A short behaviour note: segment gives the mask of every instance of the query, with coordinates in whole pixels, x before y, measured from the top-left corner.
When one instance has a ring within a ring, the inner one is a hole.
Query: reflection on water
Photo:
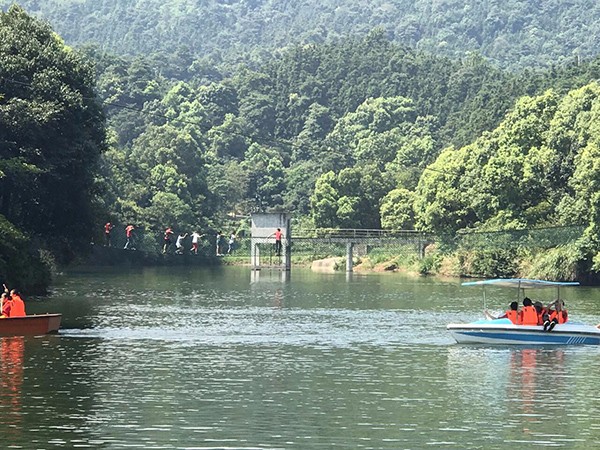
[[[2,338],[3,393],[19,391],[19,395],[0,396],[2,411],[14,410],[14,417],[0,421],[0,442],[28,448],[363,448],[519,448],[532,446],[593,447],[600,443],[596,394],[600,371],[600,349],[593,347],[538,348],[460,346],[453,343],[445,329],[446,323],[470,319],[477,304],[453,282],[386,276],[317,275],[296,270],[287,281],[277,272],[265,272],[252,280],[248,269],[230,268],[223,270],[154,270],[71,274],[56,290],[51,304],[65,313],[66,328],[57,336],[21,340],[21,347]]]
[[[22,412],[21,398],[22,394],[24,363],[24,337],[5,337],[0,342],[0,370],[2,375],[0,383],[0,416],[2,421],[7,428],[7,433],[5,436],[12,439],[21,432]]]
[[[493,445],[505,446],[531,444],[542,446],[565,446],[572,448],[577,443],[598,443],[599,438],[598,427],[595,422],[598,408],[590,381],[597,380],[596,372],[600,367],[600,354],[597,347],[528,348],[514,347],[500,348],[457,345],[449,349],[448,368],[448,378],[459,409],[464,408],[469,419],[484,420],[496,427],[496,437],[490,436],[491,441],[498,441]]]

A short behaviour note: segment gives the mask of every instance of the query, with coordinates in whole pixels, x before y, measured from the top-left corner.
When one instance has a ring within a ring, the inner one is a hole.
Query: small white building
[[[291,268],[290,244],[291,240],[291,219],[289,213],[253,213],[251,216],[251,264],[252,270],[258,270],[269,267],[289,271]],[[281,249],[276,249],[276,241],[275,237],[278,229],[281,231]]]

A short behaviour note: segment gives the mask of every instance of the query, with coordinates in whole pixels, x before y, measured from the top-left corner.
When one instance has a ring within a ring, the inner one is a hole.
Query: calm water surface
[[[58,336],[1,339],[0,448],[289,449],[316,449],[525,448],[554,447],[587,449],[600,447],[600,403],[597,392],[600,385],[600,347],[537,348],[465,346],[455,344],[445,330],[446,323],[481,319],[481,290],[461,287],[459,282],[389,275],[327,275],[294,268],[288,280],[282,280],[280,272],[264,272],[252,280],[249,269],[228,267],[219,269],[177,268],[86,270],[63,275],[50,298],[28,300],[29,312],[63,312],[63,328]],[[572,317],[593,324],[600,322],[600,288],[576,288],[563,291]],[[514,298],[514,291],[488,290],[489,307],[500,310]],[[552,300],[554,293],[533,291],[533,299]]]

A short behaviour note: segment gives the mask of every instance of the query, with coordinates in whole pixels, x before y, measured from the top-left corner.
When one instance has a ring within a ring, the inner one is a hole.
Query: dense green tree
[[[124,154],[114,150],[105,155],[105,178],[110,190],[116,201],[115,212],[122,222],[134,222],[152,230],[159,230],[168,225],[175,226],[193,226],[203,222],[203,217],[213,212],[207,199],[207,171],[205,165],[205,148],[204,143],[193,126],[178,127],[168,124],[161,126],[150,126],[140,137],[135,140],[130,151]]]
[[[238,99],[236,90],[230,84],[222,84],[212,83],[206,86],[201,86],[198,90],[196,98],[204,108],[209,122],[212,127],[223,124],[227,115],[237,116],[239,114],[238,107]]]
[[[200,9],[194,0],[145,0],[144,5],[125,0],[106,0],[101,2],[20,0],[27,9],[46,18],[72,43],[98,42],[101,46],[123,54],[145,54],[159,50],[165,56],[155,59],[154,65],[161,64],[164,77],[186,79],[194,73],[213,80],[219,75],[213,71],[214,62],[226,60],[234,63],[258,53],[296,44],[310,45],[337,42],[352,36],[365,37],[375,30],[400,44],[417,47],[428,52],[459,59],[474,53],[479,53],[505,67],[515,68],[534,67],[551,67],[558,63],[576,64],[582,59],[597,55],[596,37],[599,33],[600,6],[583,0],[534,2],[525,0],[508,0],[501,2],[473,2],[468,5],[454,0],[433,3],[425,0],[405,2],[347,0],[342,4],[337,0],[301,0],[286,3],[240,0],[205,0]],[[311,71],[311,58],[305,58],[305,62],[299,59],[295,70]],[[10,5],[13,0],[0,0],[0,7]],[[371,97],[388,93],[369,93]]]
[[[242,165],[248,174],[248,188],[247,197],[254,200],[254,209],[261,211],[279,206],[283,203],[282,193],[284,189],[284,168],[281,157],[275,149],[254,143],[248,148],[245,159]]]
[[[587,243],[595,246],[598,241],[595,213],[596,209],[597,165],[595,161],[600,133],[598,122],[600,107],[600,86],[595,82],[562,96],[551,90],[535,97],[523,97],[495,130],[485,134],[474,143],[457,150],[447,149],[423,173],[416,191],[415,206],[417,226],[432,231],[455,231],[462,228],[475,227],[481,230],[518,229],[557,225],[589,224],[586,234]]]
[[[4,216],[0,215],[0,231],[2,238],[0,241],[0,278],[2,282],[11,288],[15,288],[33,293],[45,293],[50,283],[52,275],[51,270],[51,264],[48,264],[49,255],[45,252],[35,253],[23,250],[31,248],[32,244],[31,240],[6,219]]]
[[[296,162],[312,160],[320,153],[320,149],[323,145],[323,141],[330,131],[334,123],[328,108],[317,103],[313,103],[308,109],[307,117],[305,121],[302,129],[298,134],[292,150],[292,161]]]
[[[241,119],[231,114],[226,114],[222,124],[211,128],[207,136],[210,142],[210,151],[214,158],[218,160],[235,160],[239,161],[243,159],[249,144],[249,140],[246,136],[246,132],[247,124]]]
[[[247,214],[255,203],[247,197],[249,191],[250,175],[248,172],[238,161],[231,160],[220,164],[213,164],[208,166],[207,185],[208,191],[212,194],[208,196],[214,216],[209,218],[210,222],[214,224],[218,227],[226,214]]]
[[[391,191],[383,198],[380,210],[382,228],[396,230],[409,230],[414,228],[414,193],[404,188],[399,188]]]
[[[329,171],[318,178],[315,184],[315,188],[311,198],[311,211],[313,221],[316,227],[333,228],[338,226],[337,214],[339,194],[335,187],[336,177],[334,171]]]
[[[310,199],[315,187],[315,183],[322,171],[322,165],[317,161],[312,160],[308,161],[303,161],[294,165],[285,171],[285,184],[287,188],[283,194],[283,198],[284,202],[283,209],[287,211],[293,211],[295,215],[302,217],[309,217],[311,212]]]
[[[418,184],[414,206],[415,212],[416,227],[423,230],[444,233],[451,233],[476,223],[476,216],[470,204],[467,192],[463,185],[461,178],[464,174],[468,154],[471,148],[467,147],[457,150],[450,148],[445,150],[439,156],[423,173]]]
[[[1,169],[4,175],[0,180],[0,212],[14,225],[27,232],[50,238],[54,241],[87,242],[92,234],[94,219],[93,197],[94,171],[99,156],[104,147],[104,118],[94,94],[93,71],[81,54],[66,46],[48,25],[29,16],[19,7],[13,6],[5,13],[0,13],[0,129]]]
[[[312,216],[314,223],[317,227],[358,228],[365,228],[376,229],[381,227],[379,211],[381,200],[392,187],[391,180],[386,180],[375,165],[369,165],[361,167],[346,168],[336,174],[332,171],[325,173],[317,179],[311,201]]]

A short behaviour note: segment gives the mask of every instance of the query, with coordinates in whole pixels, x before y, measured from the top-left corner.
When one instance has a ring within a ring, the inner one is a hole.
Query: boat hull
[[[0,319],[0,336],[40,335],[58,332],[62,318],[62,314],[42,314],[38,315],[30,315],[22,317],[4,318]]]
[[[499,344],[522,345],[600,345],[600,329],[585,324],[573,323],[557,324],[552,331],[544,331],[542,326],[529,326],[509,324],[496,324],[492,321],[481,321],[469,324],[451,324],[446,327],[456,341],[461,344],[490,344],[495,345]]]

